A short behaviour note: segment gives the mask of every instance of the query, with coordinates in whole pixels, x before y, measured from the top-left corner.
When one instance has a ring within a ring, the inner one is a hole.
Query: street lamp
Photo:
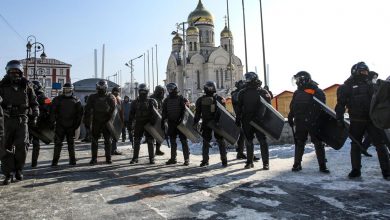
[[[136,98],[131,94],[134,94],[133,89],[133,74],[134,70],[133,61],[142,57],[143,55],[142,53],[141,55],[137,57],[130,60],[129,62],[125,63],[126,66],[130,68],[131,73],[130,86],[130,97],[132,98]]]
[[[182,22],[176,24],[177,28],[177,30],[182,30],[182,34],[178,33],[178,31],[174,31],[170,34],[175,35],[177,34],[182,36],[183,38],[183,55],[182,59],[183,63],[183,75],[182,79],[183,79],[182,83],[183,89],[188,97],[188,92],[186,88],[187,88],[186,81],[186,74],[185,69],[187,60],[186,51],[186,41],[185,28],[185,24],[189,24],[189,22]],[[201,19],[201,17],[199,17],[190,24],[192,25]]]
[[[26,71],[28,75],[28,64],[31,57],[31,49],[34,48],[34,64],[33,79],[36,80],[37,70],[37,52],[43,51],[40,57],[42,61],[47,57],[44,50],[44,45],[41,43],[36,41],[36,37],[34,35],[30,35],[27,39],[28,42],[26,46],[27,50],[26,61]],[[33,40],[33,43],[29,42]]]

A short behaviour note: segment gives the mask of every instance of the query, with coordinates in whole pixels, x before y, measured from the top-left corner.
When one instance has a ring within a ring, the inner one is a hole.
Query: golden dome
[[[232,32],[230,31],[226,25],[225,26],[225,27],[222,31],[220,35],[222,39],[223,38],[232,38],[233,36],[232,37]]]
[[[188,36],[195,35],[199,35],[199,30],[198,28],[194,26],[191,26],[187,28],[186,32]]]
[[[172,44],[182,44],[183,40],[179,35],[177,32],[176,34],[173,38],[172,40]]]
[[[208,24],[213,25],[214,23],[214,19],[212,14],[206,9],[204,7],[201,0],[199,0],[198,4],[195,10],[193,12],[192,11],[188,17],[188,23],[191,24]]]

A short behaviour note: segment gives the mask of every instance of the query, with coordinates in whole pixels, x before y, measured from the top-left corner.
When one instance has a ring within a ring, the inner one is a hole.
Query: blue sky
[[[175,24],[186,20],[189,13],[196,8],[198,0],[114,0],[110,1],[96,0],[1,0],[0,13],[16,30],[23,37],[19,36],[0,18],[0,65],[2,69],[8,60],[25,58],[25,47],[27,35],[36,35],[38,41],[44,44],[48,57],[55,58],[73,65],[71,72],[73,81],[91,77],[94,73],[93,50],[98,48],[99,76],[101,69],[101,47],[104,42],[106,46],[106,55],[105,72],[107,77],[122,69],[122,80],[127,82],[130,78],[129,69],[122,64],[150,49],[158,44],[159,81],[165,78],[166,65],[171,49],[171,33],[175,28]],[[301,70],[305,70],[311,73],[313,78],[324,88],[335,83],[342,83],[349,75],[351,66],[358,61],[364,61],[384,79],[390,74],[390,63],[388,59],[390,51],[388,24],[390,24],[389,1],[380,0],[263,0],[263,12],[267,62],[270,67],[270,88],[277,93],[286,89],[293,90],[290,79],[292,75]],[[257,70],[262,74],[262,60],[259,7],[259,0],[245,0],[247,27],[248,55],[248,70]],[[229,0],[231,28],[233,32],[236,53],[244,62],[244,48],[241,0]],[[219,45],[219,33],[223,29],[226,10],[226,0],[203,0],[204,6],[214,14],[216,38],[216,45]],[[143,81],[143,58],[135,61],[135,78],[139,81]]]

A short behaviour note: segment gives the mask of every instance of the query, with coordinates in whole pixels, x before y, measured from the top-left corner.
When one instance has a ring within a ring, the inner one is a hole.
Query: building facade
[[[190,101],[194,101],[203,94],[203,86],[207,80],[215,81],[217,86],[217,92],[222,96],[226,97],[234,87],[234,82],[242,78],[243,72],[243,66],[241,61],[238,57],[234,55],[234,50],[233,35],[226,24],[220,35],[220,45],[216,46],[215,38],[214,21],[213,15],[204,7],[201,0],[199,0],[198,4],[195,10],[189,14],[186,24],[188,24],[186,28],[181,35],[178,30],[172,40],[172,51],[168,60],[165,83],[176,82],[179,89]]]
[[[40,82],[45,89],[46,95],[54,97],[58,94],[58,89],[52,89],[53,83],[59,83],[62,89],[63,84],[68,83],[66,82],[71,82],[70,71],[72,65],[66,63],[58,60],[49,58],[43,59],[37,58],[36,63],[37,61],[36,68],[34,68],[35,64],[35,58],[30,58],[28,62],[26,62],[26,59],[21,60],[25,68],[24,75],[26,77],[30,80],[36,80]],[[36,74],[34,79],[34,69]]]

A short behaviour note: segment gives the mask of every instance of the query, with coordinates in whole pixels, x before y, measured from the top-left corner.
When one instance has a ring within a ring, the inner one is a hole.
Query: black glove
[[[342,118],[338,119],[337,120],[337,125],[341,128],[345,128],[345,126],[344,119]]]
[[[288,122],[291,127],[295,126],[294,125],[294,121],[293,117],[288,117]]]
[[[237,127],[241,127],[241,120],[238,118],[236,118],[235,123],[237,126]]]

